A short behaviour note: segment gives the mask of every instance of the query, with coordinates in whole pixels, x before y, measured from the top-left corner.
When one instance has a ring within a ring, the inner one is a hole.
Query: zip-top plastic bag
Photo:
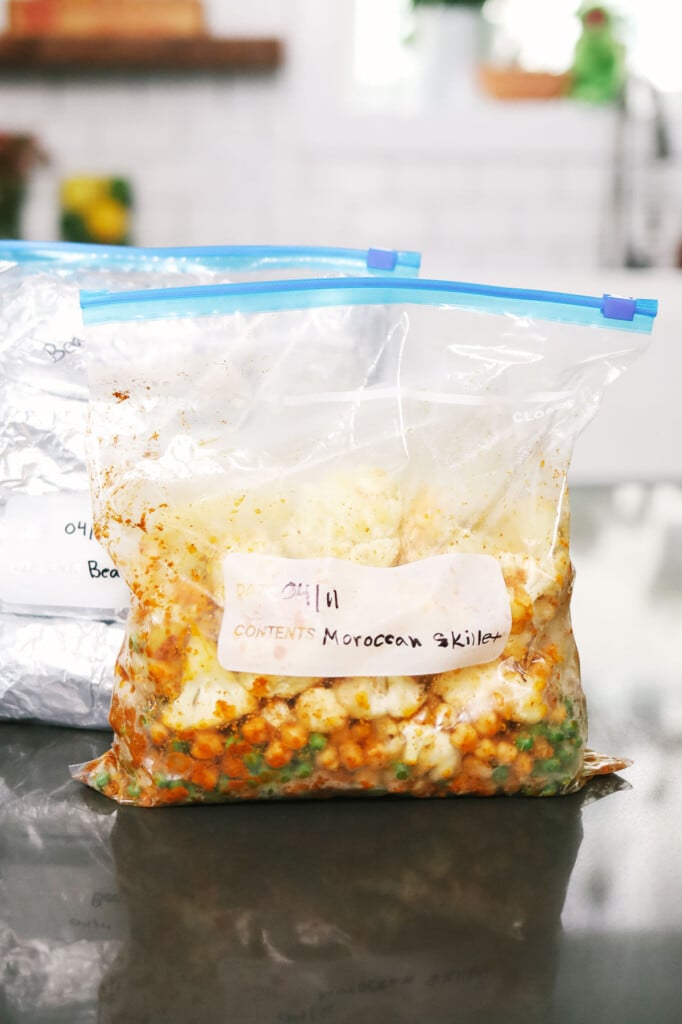
[[[278,282],[97,297],[84,301],[91,374],[90,458],[96,532],[133,594],[110,715],[115,734],[111,752],[75,770],[76,777],[119,801],[145,805],[360,792],[433,796],[453,793],[550,795],[573,792],[590,775],[625,763],[585,754],[586,712],[570,618],[572,579],[566,475],[575,436],[595,413],[603,390],[644,346],[657,311],[655,301],[588,297],[429,281],[374,280]]]
[[[124,630],[116,620],[128,606],[128,592],[118,573],[94,538],[84,448],[88,390],[83,354],[79,289],[125,289],[166,285],[176,282],[200,283],[292,275],[393,274],[400,276],[418,273],[419,254],[375,249],[363,250],[298,246],[221,246],[159,249],[13,241],[0,241],[0,719],[31,718],[58,724],[106,727],[111,694],[112,653],[119,649]]]

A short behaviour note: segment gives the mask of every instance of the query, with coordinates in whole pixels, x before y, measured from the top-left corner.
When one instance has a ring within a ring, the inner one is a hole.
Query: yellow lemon
[[[88,231],[92,238],[99,242],[108,243],[115,243],[120,242],[125,238],[128,227],[128,218],[126,209],[122,204],[111,198],[103,198],[94,204],[85,214],[85,220]]]
[[[64,181],[61,186],[61,200],[62,208],[71,211],[84,213],[90,206],[102,199],[107,195],[108,184],[107,179],[92,177],[72,177]]]

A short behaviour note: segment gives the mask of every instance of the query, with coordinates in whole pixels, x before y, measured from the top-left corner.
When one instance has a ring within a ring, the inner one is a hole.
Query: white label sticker
[[[510,603],[499,564],[492,556],[473,554],[446,554],[391,568],[368,567],[335,558],[297,559],[238,553],[224,557],[225,609],[218,643],[218,659],[228,670],[262,674],[322,677],[431,674],[496,660],[506,644],[511,625]]]
[[[129,592],[107,553],[94,538],[90,496],[88,491],[34,496],[16,494],[8,500],[4,516],[0,516],[0,599],[5,605],[83,609],[101,612],[111,612],[128,607]]]

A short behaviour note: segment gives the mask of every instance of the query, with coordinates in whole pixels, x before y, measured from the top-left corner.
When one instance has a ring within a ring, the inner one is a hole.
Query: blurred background
[[[602,418],[590,430],[590,446],[579,445],[574,471],[579,480],[682,477],[675,438],[682,432],[682,406],[676,394],[682,366],[676,342],[682,319],[679,266],[682,261],[682,44],[672,26],[669,0],[614,0],[606,5],[569,0],[501,0],[442,2],[419,0],[68,0],[0,0],[0,233],[38,239],[65,237],[153,245],[229,243],[299,243],[412,248],[423,251],[423,276],[659,297],[662,311],[651,352],[608,394]],[[649,403],[669,417],[663,430],[658,415],[647,422]]]

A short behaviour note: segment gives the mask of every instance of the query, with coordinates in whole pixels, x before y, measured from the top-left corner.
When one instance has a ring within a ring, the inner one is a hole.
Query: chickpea
[[[224,750],[224,738],[219,732],[213,731],[198,731],[190,748],[190,753],[193,758],[199,760],[211,760],[223,754]]]
[[[526,752],[521,752],[516,759],[514,765],[515,772],[520,778],[524,778],[530,775],[533,769],[534,764],[534,760],[531,754]]]
[[[462,768],[465,773],[472,778],[477,779],[490,779],[492,776],[493,768],[489,765],[483,763],[471,754],[466,754],[462,761]]]
[[[549,712],[549,719],[552,724],[559,725],[563,723],[567,716],[567,710],[564,704],[558,704]]]
[[[472,752],[478,744],[478,734],[472,725],[461,721],[454,729],[451,734],[451,743],[460,750],[466,753]]]
[[[219,773],[217,767],[202,764],[195,767],[191,774],[191,781],[206,791],[211,791],[215,789],[218,783]]]
[[[169,730],[161,722],[152,722],[149,726],[148,731],[150,739],[155,746],[162,746],[167,741],[169,734]]]
[[[543,759],[548,759],[552,757],[554,752],[553,748],[546,738],[541,736],[535,738],[533,749],[533,753],[536,758]]]
[[[323,750],[318,753],[316,757],[316,763],[318,767],[325,770],[334,771],[339,767],[339,758],[337,749],[330,744]]]
[[[496,757],[499,762],[506,765],[510,764],[516,760],[519,754],[517,747],[512,743],[506,740],[502,740],[497,743],[496,753]]]
[[[482,714],[477,720],[475,724],[476,730],[481,737],[493,737],[500,729],[500,719],[496,712],[491,710]]]
[[[485,738],[479,742],[474,752],[479,761],[484,762],[489,762],[495,758],[497,754],[497,745],[490,739]]]
[[[264,756],[266,762],[270,767],[277,768],[283,767],[289,763],[292,757],[292,752],[285,747],[283,743],[278,740],[272,740],[265,751]]]
[[[384,745],[377,740],[369,742],[365,748],[365,759],[367,764],[373,766],[380,766],[386,761],[386,751]]]
[[[363,764],[364,760],[362,748],[352,740],[341,744],[339,751],[339,756],[342,766],[350,771],[355,770]]]
[[[281,741],[288,749],[293,751],[302,749],[307,744],[308,735],[303,726],[297,723],[286,723],[281,726],[280,733]]]
[[[350,726],[350,732],[352,739],[359,743],[365,742],[372,734],[372,726],[369,722],[359,721]]]
[[[529,725],[534,725],[545,719],[548,713],[548,707],[542,699],[540,695],[535,694],[524,701],[521,715],[523,722]]]
[[[270,734],[270,729],[265,719],[260,716],[254,716],[245,722],[242,728],[242,735],[247,742],[254,744],[262,744],[267,742]]]

